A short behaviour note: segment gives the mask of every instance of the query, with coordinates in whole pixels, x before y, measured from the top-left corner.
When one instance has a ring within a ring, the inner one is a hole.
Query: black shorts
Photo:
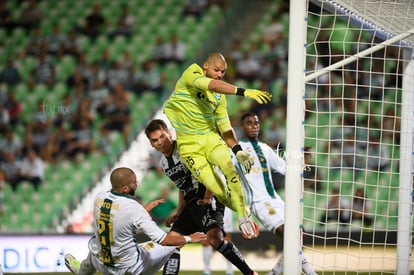
[[[223,226],[224,206],[218,203],[215,211],[211,205],[205,205],[201,206],[196,204],[195,200],[184,207],[183,210],[176,221],[174,223],[171,230],[179,233],[183,235],[187,235],[191,234],[195,232],[206,232],[213,228],[218,227],[222,230],[224,234]]]

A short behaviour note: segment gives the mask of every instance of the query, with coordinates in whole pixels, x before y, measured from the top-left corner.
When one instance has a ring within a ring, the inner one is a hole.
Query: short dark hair
[[[147,137],[148,138],[149,138],[149,134],[157,130],[168,130],[168,126],[167,125],[163,120],[159,119],[152,119],[147,125],[145,129],[145,133]]]
[[[256,113],[252,112],[249,112],[251,111],[245,113],[241,116],[240,121],[240,123],[243,124],[244,120],[249,117],[254,116],[258,116]]]

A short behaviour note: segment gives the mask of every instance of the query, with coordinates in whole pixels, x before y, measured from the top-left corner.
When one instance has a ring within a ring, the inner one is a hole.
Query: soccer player
[[[183,236],[165,232],[157,226],[150,216],[147,211],[155,207],[160,201],[156,200],[145,209],[134,197],[138,183],[135,173],[127,167],[115,168],[110,177],[112,187],[110,191],[102,192],[97,195],[94,202],[94,235],[89,242],[89,255],[81,262],[77,261],[71,254],[65,254],[65,263],[69,270],[74,274],[84,275],[93,274],[98,270],[105,274],[155,274],[178,248],[189,242],[199,242],[206,239],[206,235],[201,232],[196,232],[188,236]],[[138,245],[134,238],[140,229],[153,241]]]
[[[245,89],[236,87],[221,80],[224,76],[227,66],[225,58],[219,53],[213,53],[208,56],[202,67],[194,63],[185,70],[177,82],[174,90],[164,107],[164,111],[176,132],[177,145],[178,151],[185,164],[192,174],[210,190],[220,202],[237,213],[239,220],[239,227],[245,239],[251,239],[257,237],[259,232],[257,224],[253,222],[249,216],[244,200],[239,177],[232,163],[229,146],[235,154],[245,173],[249,172],[251,165],[251,157],[238,145],[236,136],[230,122],[227,111],[227,106],[225,94],[245,96],[254,99],[261,104],[268,103],[271,99],[271,94],[267,92],[253,89]],[[213,170],[214,166],[218,166],[226,178],[227,184],[223,185],[216,175]]]
[[[172,226],[170,233],[175,236],[187,235],[197,231],[202,231],[206,232],[208,244],[222,254],[226,259],[232,263],[245,275],[257,274],[249,267],[234,244],[225,240],[224,235],[223,225],[224,205],[218,202],[213,206],[210,200],[210,196],[205,194],[207,191],[205,186],[199,182],[186,167],[183,163],[177,149],[177,142],[172,138],[172,134],[164,120],[158,119],[154,119],[147,124],[145,132],[153,148],[162,153],[160,161],[160,165],[164,172],[176,185],[179,189],[179,202],[175,214],[167,218],[165,223],[168,227]],[[164,267],[164,274],[174,274],[178,274],[179,268],[179,254],[174,254],[169,261]]]
[[[264,227],[278,236],[283,240],[284,228],[284,202],[276,192],[273,185],[271,172],[278,172],[285,175],[286,167],[285,161],[280,157],[276,153],[270,146],[258,140],[260,129],[260,122],[258,117],[255,113],[249,112],[241,115],[240,128],[245,136],[239,142],[240,146],[254,158],[254,162],[250,173],[245,175],[241,174],[242,185],[247,201],[251,208],[252,212],[262,224]],[[316,274],[312,267],[307,261],[305,256],[301,254],[302,269],[305,274]],[[283,270],[283,259],[280,259],[279,261],[267,275],[281,274]],[[235,165],[238,163],[233,158]]]

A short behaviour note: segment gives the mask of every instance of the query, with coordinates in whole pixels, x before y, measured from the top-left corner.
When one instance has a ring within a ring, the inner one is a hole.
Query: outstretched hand
[[[144,208],[149,212],[154,208],[160,204],[160,203],[164,203],[165,201],[165,199],[158,199],[153,201],[152,201],[145,205]]]
[[[189,235],[191,238],[191,242],[199,242],[203,241],[207,239],[207,235],[205,233],[201,232],[196,232],[194,233]]]
[[[243,96],[251,98],[255,100],[260,104],[265,104],[271,101],[272,97],[272,94],[266,91],[263,91],[255,89],[246,89]]]

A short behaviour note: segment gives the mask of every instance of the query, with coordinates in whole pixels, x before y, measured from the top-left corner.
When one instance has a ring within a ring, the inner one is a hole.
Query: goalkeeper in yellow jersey
[[[267,103],[271,100],[271,93],[254,89],[246,89],[234,86],[221,80],[224,76],[227,66],[225,58],[219,53],[213,53],[208,56],[202,67],[194,63],[185,70],[179,79],[172,94],[164,106],[164,111],[175,131],[178,149],[180,155],[184,163],[197,179],[202,183],[225,205],[237,213],[239,220],[239,227],[244,238],[249,239],[257,237],[259,233],[257,224],[252,221],[245,203],[239,178],[235,168],[232,163],[229,148],[233,151],[244,173],[249,173],[253,161],[250,155],[241,148],[230,122],[227,111],[227,106],[225,94],[243,96],[251,98],[262,104]],[[214,166],[218,167],[225,176],[227,184],[224,184],[214,170]]]

